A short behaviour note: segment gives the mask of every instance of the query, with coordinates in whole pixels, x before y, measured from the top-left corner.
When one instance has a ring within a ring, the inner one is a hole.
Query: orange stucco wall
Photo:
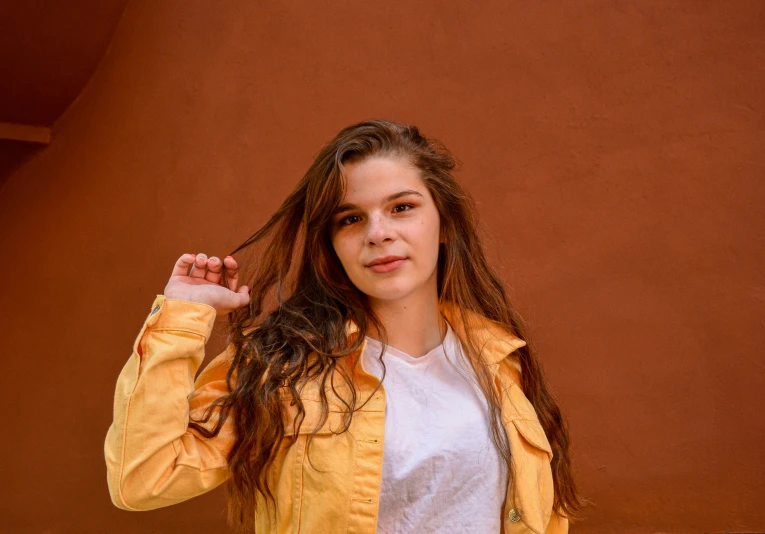
[[[463,163],[459,175],[479,203],[489,238],[487,245],[533,331],[546,371],[571,426],[574,462],[583,492],[598,505],[571,532],[765,532],[764,392],[765,298],[765,155],[765,4],[755,1],[541,2],[289,2],[269,0],[256,2],[130,2],[106,56],[80,97],[55,126],[53,143],[14,170],[0,193],[0,222],[3,361],[2,532],[146,532],[224,532],[224,488],[178,506],[138,515],[113,508],[107,492],[102,447],[109,422],[114,382],[155,294],[162,292],[173,261],[183,252],[227,253],[257,229],[299,179],[321,144],[342,127],[370,116],[409,121],[446,143]]]

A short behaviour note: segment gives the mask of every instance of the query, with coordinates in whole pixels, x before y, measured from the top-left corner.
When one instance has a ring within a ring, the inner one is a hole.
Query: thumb
[[[237,294],[242,296],[241,302],[242,302],[241,306],[248,304],[250,300],[249,295],[249,288],[245,285],[246,286],[242,286],[237,290]]]

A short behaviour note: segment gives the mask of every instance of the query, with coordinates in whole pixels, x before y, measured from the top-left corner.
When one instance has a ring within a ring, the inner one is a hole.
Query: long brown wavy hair
[[[349,281],[330,240],[330,218],[344,197],[344,164],[374,156],[403,157],[416,166],[435,202],[441,221],[441,235],[446,237],[438,253],[437,282],[439,303],[451,300],[462,312],[463,325],[467,322],[466,309],[496,321],[528,344],[516,350],[521,366],[521,387],[536,411],[553,450],[554,509],[575,520],[587,502],[578,493],[570,466],[568,429],[543,375],[534,349],[530,346],[523,319],[510,303],[502,283],[487,262],[479,236],[477,212],[474,203],[453,176],[456,161],[440,142],[422,136],[417,127],[383,120],[368,120],[345,128],[320,150],[315,160],[291,194],[265,224],[231,254],[252,246],[257,242],[265,243],[262,255],[248,265],[256,265],[251,274],[241,276],[250,289],[251,303],[229,315],[230,341],[236,350],[226,378],[230,393],[216,400],[202,419],[191,421],[189,425],[208,437],[216,436],[229,415],[233,416],[236,439],[227,459],[232,477],[228,486],[230,524],[247,529],[252,519],[253,504],[260,498],[276,506],[267,475],[285,438],[284,391],[297,407],[296,429],[306,415],[298,392],[307,381],[318,380],[321,390],[339,378],[355,392],[353,376],[342,363],[360,347],[371,323],[385,341],[385,328],[368,303],[368,298]],[[467,352],[489,407],[492,440],[513,474],[510,445],[500,422],[500,401],[487,366],[479,356],[481,347],[468,335]],[[354,412],[365,399],[356,399],[355,394],[347,405],[346,431]],[[345,324],[349,319],[359,326],[358,336],[346,336]],[[212,430],[204,426],[218,409],[217,421]],[[329,408],[326,397],[322,402],[325,419]]]

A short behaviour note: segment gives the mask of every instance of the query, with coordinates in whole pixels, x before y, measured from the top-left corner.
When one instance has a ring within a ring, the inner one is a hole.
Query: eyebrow
[[[404,190],[388,196],[384,201],[388,202],[392,201],[404,196],[412,195],[416,195],[425,198],[420,192],[413,190]],[[348,203],[339,205],[334,211],[333,215],[343,212],[358,209],[356,205]]]

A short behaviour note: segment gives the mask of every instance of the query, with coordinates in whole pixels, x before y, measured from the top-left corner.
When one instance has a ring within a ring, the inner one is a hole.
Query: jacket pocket
[[[329,405],[326,414],[326,419],[322,422],[323,414],[322,404],[318,401],[302,399],[304,411],[304,417],[297,431],[294,424],[298,414],[297,406],[287,404],[285,408],[286,417],[284,422],[285,426],[285,437],[292,437],[296,435],[309,435],[313,434],[318,435],[340,434],[345,427],[345,413],[340,410],[338,406]]]
[[[513,461],[513,485],[510,489],[506,503],[505,532],[509,534],[534,533],[540,534],[544,532],[549,521],[553,502],[553,484],[551,467],[552,449],[544,430],[531,403],[514,382],[504,392],[502,410],[503,422],[510,444]]]
[[[553,454],[550,444],[533,406],[526,396],[525,396],[520,387],[513,383],[505,390],[502,409],[503,415],[503,421],[506,427],[512,422],[513,425],[524,440],[536,448],[547,453],[551,461]]]
[[[322,423],[323,413],[322,401],[316,388],[305,389],[301,394],[301,399],[304,411],[304,417],[298,430],[293,427],[298,415],[298,407],[292,400],[290,392],[285,388],[279,391],[283,408],[285,437],[290,437],[296,435],[311,435],[316,429],[316,435],[339,433],[344,429],[345,413],[344,406],[330,398],[327,399],[326,418]]]
[[[534,418],[514,418],[506,422],[506,430],[509,437],[513,458],[513,485],[506,504],[505,530],[507,534],[535,533],[540,534],[545,532],[552,511],[553,495],[553,484],[551,466],[552,450],[540,422]]]

